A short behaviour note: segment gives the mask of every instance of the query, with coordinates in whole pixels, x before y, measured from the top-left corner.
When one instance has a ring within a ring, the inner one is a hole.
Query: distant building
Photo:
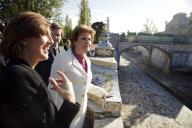
[[[187,14],[185,13],[178,13],[174,15],[172,20],[166,25],[165,30],[164,32],[169,34],[178,35],[185,35],[187,31],[190,24],[190,21],[188,17],[187,19]]]

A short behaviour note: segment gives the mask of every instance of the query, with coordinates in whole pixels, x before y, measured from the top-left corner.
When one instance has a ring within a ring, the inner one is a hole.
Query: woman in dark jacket
[[[3,33],[3,37],[1,47],[1,54],[7,58],[8,62],[6,66],[1,70],[0,87],[0,128],[68,128],[72,120],[75,116],[79,110],[79,106],[76,102],[73,90],[71,83],[63,73],[59,72],[58,71],[59,79],[50,78],[50,82],[53,86],[53,90],[63,97],[64,101],[61,108],[57,110],[48,92],[45,84],[42,79],[39,75],[34,69],[35,65],[39,62],[48,59],[48,50],[53,41],[52,41],[50,29],[50,25],[46,18],[41,15],[37,13],[31,12],[25,12],[19,14],[10,21],[6,27]]]

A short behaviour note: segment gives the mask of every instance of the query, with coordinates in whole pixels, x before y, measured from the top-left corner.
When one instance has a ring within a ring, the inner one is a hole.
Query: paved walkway
[[[119,83],[122,100],[123,103],[122,106],[121,118],[124,120],[124,124],[125,128],[192,128],[192,111],[177,99],[171,94],[159,85],[167,83],[167,85],[179,85],[181,84],[175,84],[174,80],[178,80],[183,81],[187,83],[183,78],[177,76],[173,78],[168,76],[164,74],[161,74],[155,70],[151,67],[146,67],[142,60],[134,61],[136,56],[131,62],[127,60],[127,54],[123,54],[121,58],[119,72]],[[150,73],[154,79],[152,79],[146,75],[143,71]],[[139,65],[143,70],[140,69],[137,65]],[[134,63],[138,63],[136,66]]]

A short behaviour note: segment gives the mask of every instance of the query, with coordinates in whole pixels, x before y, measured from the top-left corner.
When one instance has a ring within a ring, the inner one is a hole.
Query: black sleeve
[[[72,121],[78,112],[80,108],[80,105],[78,103],[74,104],[66,100],[64,100],[64,102],[61,107],[59,111],[57,112],[56,113],[56,120],[57,128],[69,128],[70,125]]]
[[[67,128],[69,127],[71,122],[79,110],[80,106],[78,104],[74,104],[65,100],[65,101],[62,105],[59,111],[56,110],[56,107],[52,107],[50,106],[54,106],[51,101],[48,97],[47,91],[43,88],[42,89],[42,84],[41,80],[37,80],[39,79],[29,71],[17,70],[16,68],[16,71],[8,71],[10,72],[4,74],[0,90],[1,94],[0,95],[0,128],[40,128],[44,127],[45,128]],[[49,118],[45,118],[45,116],[47,117]]]

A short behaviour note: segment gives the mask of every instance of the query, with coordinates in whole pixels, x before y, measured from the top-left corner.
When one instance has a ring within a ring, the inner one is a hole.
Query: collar
[[[9,58],[8,61],[7,65],[11,65],[18,64],[18,65],[23,64],[28,66],[31,67],[30,64],[25,61],[25,60],[17,58]]]

